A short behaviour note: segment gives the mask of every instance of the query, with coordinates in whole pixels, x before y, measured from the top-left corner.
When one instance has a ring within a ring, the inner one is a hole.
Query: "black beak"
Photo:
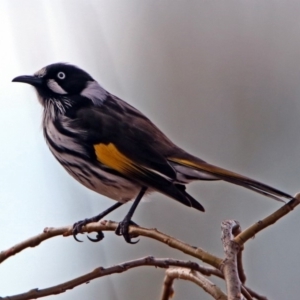
[[[35,87],[41,86],[43,81],[42,82],[42,78],[37,77],[33,76],[23,75],[24,76],[19,76],[13,79],[12,82],[20,82],[29,84]]]

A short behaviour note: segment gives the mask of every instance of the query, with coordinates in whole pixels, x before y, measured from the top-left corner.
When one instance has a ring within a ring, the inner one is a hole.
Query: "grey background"
[[[182,147],[203,159],[270,184],[292,194],[299,191],[300,67],[300,1],[272,1],[198,1],[151,1],[145,0],[75,1],[0,0],[0,104],[0,223],[1,227],[0,249],[4,249],[42,231],[44,227],[66,225],[95,214],[112,204],[110,200],[85,189],[72,179],[53,158],[43,140],[41,128],[41,108],[32,89],[26,85],[11,83],[11,79],[20,74],[31,74],[47,64],[62,61],[73,63],[85,69],[107,89],[135,106],[146,114],[171,138]],[[147,255],[162,257],[188,258],[180,253],[143,237],[136,246],[129,245],[111,233],[107,233],[104,242],[97,244],[90,243],[83,235],[84,243],[76,243],[71,239],[55,238],[34,249],[29,249],[0,265],[0,295],[5,296],[57,284],[90,271],[98,266],[106,266]],[[134,219],[139,225],[155,228],[221,256],[220,221],[229,218],[237,219],[245,228],[278,208],[280,204],[247,190],[224,183],[204,183],[191,183],[188,191],[203,203],[206,209],[205,215],[187,208],[159,194],[152,195],[139,207]],[[272,299],[299,299],[300,249],[299,214],[297,210],[247,243],[244,257],[249,286]],[[159,299],[164,271],[141,267],[123,274],[100,279],[49,299]],[[175,299],[211,299],[190,282],[175,281]],[[108,217],[114,220],[121,220],[128,209],[128,205]]]

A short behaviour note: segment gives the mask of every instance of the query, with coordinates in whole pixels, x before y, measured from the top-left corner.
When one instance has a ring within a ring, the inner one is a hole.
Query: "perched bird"
[[[12,82],[23,82],[31,85],[36,89],[38,98],[44,109],[43,114],[43,131],[45,139],[52,153],[69,174],[89,189],[118,201],[118,202],[97,216],[75,223],[73,227],[73,236],[77,240],[76,236],[87,223],[98,221],[109,213],[130,200],[135,199],[128,213],[118,227],[115,233],[123,236],[128,243],[134,243],[129,234],[129,225],[134,224],[131,219],[135,210],[145,193],[153,191],[158,191],[187,206],[192,207],[200,211],[204,211],[204,207],[186,192],[186,184],[194,180],[203,180],[207,181],[222,180],[241,186],[277,200],[291,199],[291,196],[277,189],[241,175],[210,164],[188,153],[177,146],[166,136],[145,116],[139,111],[127,103],[107,91],[85,71],[73,65],[62,63],[54,63],[43,68],[31,76],[21,76],[14,78]],[[103,237],[102,233],[98,233],[97,239],[90,240],[99,240]]]

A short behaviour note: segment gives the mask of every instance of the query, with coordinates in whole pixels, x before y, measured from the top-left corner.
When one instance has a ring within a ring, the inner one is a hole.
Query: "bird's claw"
[[[129,232],[129,226],[131,225],[138,226],[137,224],[130,220],[128,220],[124,219],[123,221],[119,222],[118,226],[115,231],[116,235],[121,236],[123,236],[126,242],[130,244],[135,244],[139,242],[139,238],[137,241],[132,241],[132,236]]]
[[[73,224],[72,234],[74,239],[78,242],[83,242],[77,238],[77,236],[80,232],[81,234],[82,227],[86,225],[87,223],[87,219],[80,221]]]
[[[88,236],[86,237],[92,242],[97,242],[101,241],[104,237],[104,235],[102,231],[98,231],[96,237],[97,238],[92,238]]]
[[[74,223],[73,227],[72,234],[74,238],[77,242],[83,242],[77,238],[77,236],[80,232],[81,233],[83,226],[84,226],[94,221],[95,220],[88,219],[87,219]],[[98,231],[96,237],[97,238],[91,238],[88,236],[87,236],[89,240],[93,242],[97,242],[101,241],[104,237],[104,235],[102,231]]]
[[[116,235],[123,236],[126,242],[130,244],[135,244],[139,242],[139,240],[135,241],[131,241],[133,237],[137,237],[130,234],[129,233],[129,225],[133,225],[138,227],[138,225],[132,221],[124,219],[123,221],[119,223],[117,228],[115,231]],[[74,223],[73,227],[72,234],[74,238],[77,242],[83,242],[77,238],[77,235],[82,232],[82,228],[86,225],[92,222],[94,222],[94,220],[90,219],[87,219]],[[97,242],[101,241],[104,237],[104,235],[102,231],[98,231],[95,239],[88,236],[86,237],[92,242]]]

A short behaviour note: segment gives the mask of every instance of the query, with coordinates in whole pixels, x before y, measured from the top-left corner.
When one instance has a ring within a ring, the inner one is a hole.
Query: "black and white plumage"
[[[27,83],[35,87],[40,103],[44,106],[43,123],[43,130],[46,141],[52,153],[69,174],[85,186],[95,191],[119,202],[103,213],[93,218],[74,224],[74,236],[80,231],[81,227],[90,221],[94,221],[126,202],[136,197],[136,201],[117,231],[125,237],[126,241],[131,242],[128,232],[131,217],[140,199],[146,192],[158,191],[188,206],[204,211],[204,207],[185,191],[185,185],[194,180],[223,180],[255,191],[266,196],[279,200],[292,198],[291,196],[274,188],[254,180],[207,163],[183,150],[170,141],[151,121],[135,108],[107,91],[102,87],[86,72],[73,65],[61,63],[56,63],[43,68],[32,76],[17,76],[13,81]]]

